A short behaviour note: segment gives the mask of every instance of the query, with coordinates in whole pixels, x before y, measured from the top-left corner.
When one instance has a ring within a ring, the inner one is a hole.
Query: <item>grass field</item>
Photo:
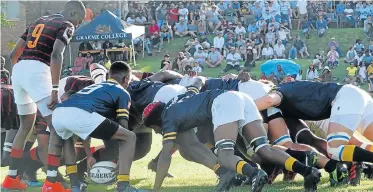
[[[173,156],[170,172],[176,176],[172,179],[166,179],[163,185],[163,191],[168,192],[197,192],[212,191],[217,183],[217,179],[212,171],[202,166],[185,160],[176,152]],[[314,55],[321,48],[326,51],[327,45],[331,37],[335,37],[342,46],[344,55],[348,46],[353,44],[357,38],[365,40],[362,29],[330,29],[322,39],[314,36],[306,41],[311,55]],[[147,189],[151,189],[156,175],[147,169],[148,162],[157,155],[161,148],[161,137],[157,135],[153,141],[152,150],[147,156],[133,164],[131,172],[132,184],[138,188]],[[140,58],[137,62],[137,66],[134,66],[135,69],[140,69],[144,71],[158,71],[163,55],[167,53],[173,57],[183,48],[183,44],[188,38],[184,38],[173,41],[169,44],[165,43],[165,50],[151,57]],[[328,175],[323,172],[323,177],[318,191],[325,192],[373,192],[373,181],[364,179],[361,185],[356,187],[348,186],[341,186],[337,188],[329,188]],[[303,191],[303,179],[297,175],[296,182],[292,183],[288,183],[282,182],[282,175],[280,175],[274,184],[266,186],[263,191],[274,192],[278,191],[289,192]],[[106,186],[90,184],[88,191],[96,192],[113,191],[115,186]],[[339,67],[333,70],[333,76],[342,78],[345,72],[345,65],[341,63]],[[220,69],[209,69],[203,72],[203,76],[218,77]],[[306,71],[311,61],[310,59],[300,59],[295,61]],[[231,190],[237,192],[250,191],[250,187],[240,187]],[[2,181],[7,172],[7,168],[0,168],[0,178]],[[262,62],[259,62],[256,69],[252,70],[252,74],[257,76],[260,74],[259,67]],[[30,188],[26,192],[40,192],[40,188]],[[46,174],[39,172],[38,175],[40,179],[44,179]],[[95,144],[98,145],[99,141],[96,140]],[[369,44],[365,41],[366,48]],[[294,37],[297,32],[293,32]],[[60,171],[64,172],[63,167]]]

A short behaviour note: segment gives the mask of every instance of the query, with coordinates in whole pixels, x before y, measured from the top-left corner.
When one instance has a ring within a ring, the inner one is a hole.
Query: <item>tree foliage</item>
[[[5,14],[6,13],[1,13],[0,17],[1,27],[11,27],[12,26],[12,22],[10,22],[10,21],[5,18],[7,18]]]

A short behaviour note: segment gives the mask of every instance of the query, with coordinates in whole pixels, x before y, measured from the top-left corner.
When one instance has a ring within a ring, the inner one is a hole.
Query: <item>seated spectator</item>
[[[352,62],[346,69],[346,76],[344,80],[345,83],[348,84],[356,84],[357,76],[358,69],[357,68]]]
[[[322,80],[320,81],[324,83],[327,82],[332,82],[332,77],[333,79],[332,74],[330,68],[327,66],[325,66],[323,70],[322,74],[320,78]]]
[[[155,14],[156,18],[155,18],[157,21],[157,25],[160,27],[162,27],[164,23],[168,20],[167,15],[168,17],[168,11],[167,4],[163,4],[162,1],[156,9],[156,13]]]
[[[217,6],[215,5],[214,4],[211,8],[211,10],[207,11],[206,18],[207,23],[209,27],[209,30],[212,30],[214,34],[220,27],[221,25],[221,22],[219,20],[220,15],[217,11]]]
[[[267,60],[269,59],[273,59],[274,55],[274,53],[273,49],[270,45],[270,44],[267,43],[265,47],[264,47],[262,51],[262,55],[263,59]]]
[[[285,46],[283,45],[281,40],[279,40],[278,39],[277,44],[274,45],[274,51],[276,58],[285,58]]]
[[[373,54],[373,40],[370,40],[370,45],[368,47],[369,52],[372,54]]]
[[[368,90],[371,92],[373,92],[373,72],[369,74],[367,75],[369,75],[368,78],[369,83],[368,86]]]
[[[87,65],[85,69],[88,69],[88,65],[89,66],[93,63],[94,59],[93,56],[89,53],[91,52],[87,52],[85,59],[85,61]]]
[[[81,70],[82,72],[82,70],[87,68],[85,58],[81,52],[79,52],[77,57],[76,58],[74,62],[74,67],[72,69],[72,75],[77,75]]]
[[[286,45],[287,41],[287,39],[291,39],[290,32],[290,30],[282,25],[281,25],[280,29],[277,31],[277,35],[278,39],[282,41],[282,44]]]
[[[362,40],[358,39],[357,38],[355,45],[354,43],[354,48],[357,53],[360,54],[358,53],[363,53],[363,51],[365,48],[364,43],[363,45]]]
[[[276,32],[278,30],[280,29],[280,23],[276,21],[276,18],[274,17],[273,16],[267,26],[267,29],[271,28],[272,26]]]
[[[357,63],[358,55],[356,51],[354,50],[353,46],[350,46],[348,51],[347,51],[345,59],[344,57],[344,62],[347,63]]]
[[[259,80],[267,80],[267,77],[266,77],[264,72],[262,72],[260,77]]]
[[[237,35],[241,35],[245,36],[246,35],[246,31],[245,27],[243,27],[241,22],[238,22],[238,23],[234,31],[235,34]]]
[[[329,49],[334,46],[340,57],[343,57],[342,51],[340,45],[336,40],[334,37],[332,37],[330,42],[328,44]]]
[[[105,54],[104,50],[101,50],[99,54],[99,56],[98,54],[95,58],[95,63],[98,63],[104,60]]]
[[[135,24],[136,21],[135,14],[131,14],[130,17],[128,17],[126,21],[128,25],[129,24]]]
[[[265,43],[270,44],[272,46],[274,46],[276,42],[276,36],[275,29],[272,27],[274,26],[272,26],[265,35]]]
[[[92,42],[91,46],[92,44],[92,50],[101,50],[102,48],[101,44],[97,41],[93,41],[95,42]]]
[[[179,71],[183,71],[184,70],[183,68],[183,64],[184,60],[185,60],[187,59],[184,54],[183,52],[179,52],[178,57],[176,59],[177,68]]]
[[[298,74],[296,76],[295,80],[300,81],[303,79],[302,73],[302,69],[300,69]]]
[[[250,46],[248,46],[246,51],[245,62],[244,67],[248,69],[255,67],[256,64],[255,63],[256,57],[254,51],[256,50],[254,49]]]
[[[187,26],[187,24],[183,18],[181,18],[179,23],[175,23],[177,24],[174,26],[175,35],[180,36],[178,37],[183,37],[187,35],[190,35],[194,37],[196,35],[192,32],[189,32]]]
[[[153,47],[154,48],[158,49],[157,50],[157,52],[160,52],[163,47],[163,40],[160,36],[158,32],[154,32],[153,35],[152,35],[150,40]]]
[[[197,62],[193,62],[192,66],[193,68],[192,69],[196,74],[197,72],[197,74],[202,72],[202,67],[199,66],[201,65]]]
[[[204,20],[198,20],[197,31],[198,33],[196,34],[202,35],[206,35],[207,33],[206,24]]]
[[[332,69],[335,68],[338,64],[339,66],[339,60],[338,62],[339,57],[338,53],[335,49],[335,47],[331,47],[331,48],[327,55],[328,61],[329,68],[330,66]]]
[[[192,38],[188,40],[185,44],[185,52],[189,52],[190,54],[194,55],[194,53],[199,49],[197,48],[202,47],[199,43],[197,38]]]
[[[198,49],[199,50],[195,52],[193,56],[195,62],[199,63],[200,65],[200,66],[204,67],[205,65],[206,60],[208,56],[208,53],[203,50],[205,49],[201,47]]]
[[[307,72],[306,76],[306,80],[313,81],[318,79],[319,77],[317,69],[316,70],[313,64],[311,64],[308,69]]]
[[[344,12],[347,22],[350,26],[350,27],[354,28],[355,26],[356,19],[355,19],[354,15],[354,11],[350,4],[350,2],[347,2],[346,7],[344,10]]]
[[[149,32],[148,32],[151,37],[155,32],[160,33],[160,28],[157,24],[155,20],[152,20],[151,25],[149,25]]]
[[[369,64],[373,61],[373,57],[370,53],[369,51],[366,51],[364,56],[363,57],[361,62],[364,62],[367,66],[366,67],[368,67]]]
[[[364,22],[364,31],[367,35],[369,37],[373,37],[373,20],[371,15],[369,15],[367,19]]]
[[[147,22],[147,19],[145,15],[138,14],[136,18],[135,19],[135,24],[143,24]]]
[[[364,62],[360,62],[358,69],[358,72],[357,77],[359,80],[362,85],[367,79],[367,68]]]
[[[161,62],[161,66],[160,69],[163,70],[172,70],[172,66],[170,60],[169,61],[170,57],[167,53],[165,56],[164,54],[164,58]]]
[[[227,8],[224,11],[224,18],[229,22],[235,23],[237,19],[237,12],[236,10],[232,8],[231,4],[228,4]]]
[[[274,73],[275,78],[279,81],[282,81],[285,77],[285,73],[281,66],[282,65],[277,65],[277,69]]]
[[[298,36],[297,34],[296,39],[294,42],[294,47],[296,48],[297,52],[297,54],[298,52],[303,60],[304,55],[305,53],[308,58],[309,56],[309,52],[308,54],[307,48],[303,40],[301,40],[299,34]]]
[[[220,31],[216,37],[214,37],[213,41],[214,49],[218,50],[221,53],[223,53],[223,51],[225,40],[223,36],[223,33],[221,32]]]
[[[305,21],[302,21],[301,26],[302,33],[304,34],[307,39],[308,39],[312,30],[313,28],[314,30],[314,26],[313,26],[311,21],[307,20],[303,20]]]
[[[251,14],[247,3],[244,3],[240,9],[239,8],[238,14],[239,12],[238,16],[239,16],[242,23],[246,26],[251,23],[253,22],[253,17],[255,17]]]
[[[258,1],[257,1],[254,3],[254,7],[253,5],[250,9],[249,7],[251,13],[252,13],[255,18],[256,21],[257,19],[257,21],[261,19],[262,15],[262,8],[260,4],[262,2]]]
[[[316,22],[316,28],[318,36],[321,37],[325,34],[327,27],[327,22],[321,14],[318,18],[318,20]]]
[[[287,82],[291,82],[295,81],[295,78],[289,73],[288,72],[286,76],[280,83],[280,84],[287,83]]]
[[[196,20],[191,20],[189,24],[187,26],[189,33],[193,33],[194,34],[193,36],[195,36],[196,33],[197,35],[198,29],[198,24]]]
[[[255,55],[255,59],[259,58],[261,54],[262,49],[264,42],[262,38],[261,39],[260,35],[253,34],[252,38],[253,44],[254,42],[254,47],[256,51],[257,55]]]
[[[219,51],[212,46],[211,49],[210,53],[209,53],[207,58],[206,63],[209,67],[214,68],[219,67],[220,65],[223,60],[223,58]]]
[[[167,38],[168,44],[170,41],[170,39],[173,39],[173,34],[170,24],[169,26],[167,21],[165,21],[160,30],[160,35],[162,39]]]
[[[113,45],[109,40],[107,40],[103,43],[102,47],[104,50],[109,49],[110,49],[114,46]]]
[[[367,18],[370,12],[370,11],[369,7],[368,9],[366,4],[367,3],[363,2],[363,7],[360,9],[359,14],[360,22],[361,20],[364,24],[364,22]]]
[[[256,29],[259,31],[266,31],[267,29],[267,24],[263,17],[261,17],[259,21],[256,22]]]
[[[293,59],[297,59],[297,50],[293,44],[292,46],[289,50],[288,57],[289,60]]]
[[[242,61],[241,55],[238,49],[236,49],[233,47],[231,47],[228,54],[227,54],[226,58],[227,64],[225,68],[225,69],[222,70],[221,73],[225,73],[233,69],[240,71],[241,69],[240,65],[240,61]]]
[[[313,65],[318,67],[318,69],[321,69],[324,62],[320,56],[320,54],[316,54],[313,60],[312,59],[312,63]]]
[[[93,50],[92,46],[89,42],[85,41],[83,42],[79,45],[79,51],[86,51]]]

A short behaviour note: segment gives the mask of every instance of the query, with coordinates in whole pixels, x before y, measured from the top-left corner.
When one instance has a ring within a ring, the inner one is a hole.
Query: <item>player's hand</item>
[[[56,91],[52,91],[51,96],[51,100],[49,104],[48,103],[48,108],[52,110],[55,108],[56,104],[57,104],[59,103],[58,98],[58,92]]]
[[[88,157],[87,158],[87,169],[89,170],[94,166],[92,165],[96,164],[96,159],[92,156]]]

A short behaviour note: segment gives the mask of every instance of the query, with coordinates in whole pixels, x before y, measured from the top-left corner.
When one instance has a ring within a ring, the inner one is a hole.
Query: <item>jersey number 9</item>
[[[98,89],[104,86],[101,85],[99,84],[97,85],[91,85],[87,87],[86,87],[77,93],[80,94],[89,94]]]
[[[45,24],[39,24],[37,25],[36,25],[31,35],[32,35],[33,39],[34,37],[35,39],[31,41],[31,40],[27,42],[27,47],[30,48],[35,48],[41,35],[43,30],[45,26]]]

